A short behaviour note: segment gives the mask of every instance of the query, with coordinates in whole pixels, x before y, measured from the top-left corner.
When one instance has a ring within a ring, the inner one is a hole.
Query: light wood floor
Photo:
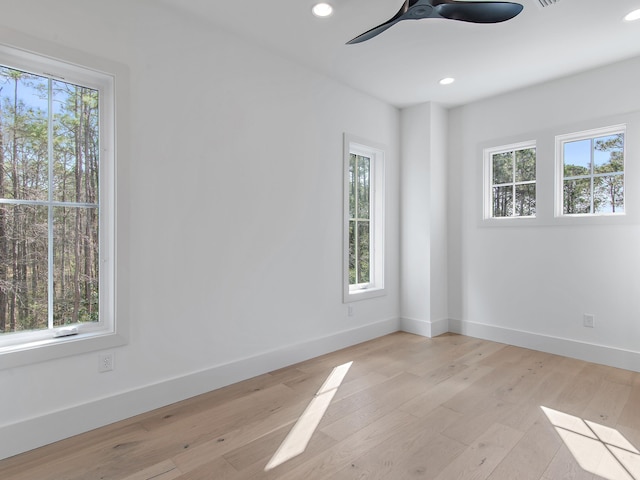
[[[335,479],[521,480],[604,479],[582,469],[559,434],[541,410],[543,406],[617,430],[632,444],[640,448],[640,374],[463,336],[447,335],[430,339],[403,333],[397,333],[279,370],[0,462],[0,479],[57,480],[119,479],[132,480],[212,479],[221,480],[260,479],[296,480]],[[334,367],[350,361],[352,365],[304,453],[266,473],[265,466]],[[640,455],[627,452],[640,469]],[[628,478],[640,479],[631,467]]]

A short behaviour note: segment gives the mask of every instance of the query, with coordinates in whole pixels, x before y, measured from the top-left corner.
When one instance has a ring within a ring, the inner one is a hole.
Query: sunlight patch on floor
[[[322,386],[315,395],[303,413],[266,466],[264,471],[268,471],[304,452],[312,436],[330,404],[335,394],[343,381],[353,362],[349,362],[342,365],[335,367]]]
[[[564,442],[580,466],[584,470],[609,480],[640,480],[640,453],[618,430],[546,407],[541,406],[541,408]]]

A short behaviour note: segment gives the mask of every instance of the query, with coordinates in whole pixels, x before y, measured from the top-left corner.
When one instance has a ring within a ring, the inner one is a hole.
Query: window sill
[[[0,348],[0,370],[18,367],[52,360],[64,357],[92,352],[124,345],[127,343],[127,338],[120,334],[111,332],[105,333],[90,332],[66,337],[52,338]]]
[[[503,227],[507,228],[548,227],[587,226],[628,225],[635,225],[640,223],[640,217],[637,215],[631,215],[628,213],[621,213],[617,214],[583,214],[552,216],[524,217],[488,218],[480,220],[477,225],[481,228],[498,228]]]
[[[539,225],[539,217],[528,216],[526,217],[492,217],[483,219],[480,226],[493,227],[497,227],[534,226]]]
[[[372,288],[353,290],[346,292],[343,300],[344,303],[348,303],[382,296],[386,295],[386,290],[382,287],[372,287]]]

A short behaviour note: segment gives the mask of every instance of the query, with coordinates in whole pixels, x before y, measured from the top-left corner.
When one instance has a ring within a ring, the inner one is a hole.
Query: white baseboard
[[[622,349],[614,347],[583,342],[570,339],[545,335],[472,322],[449,319],[449,326],[450,332],[493,341],[577,359],[599,364],[640,372],[640,352]]]
[[[398,331],[401,324],[397,318],[386,320],[266,352],[232,362],[121,393],[16,423],[0,427],[0,438],[12,440],[0,443],[0,459],[6,458],[146,412],[256,376],[353,345]]]
[[[449,319],[430,321],[403,318],[390,319],[278,349],[142,387],[16,423],[0,427],[0,438],[10,438],[12,442],[0,442],[0,460],[24,452],[167,405],[234,383],[318,356],[385,335],[399,330],[427,337],[433,337],[449,332],[456,333],[615,367],[640,372],[640,352],[625,350],[617,348],[472,322]]]
[[[449,319],[442,319],[433,321],[427,320],[421,320],[409,318],[400,318],[400,330],[409,333],[431,338],[449,332]]]

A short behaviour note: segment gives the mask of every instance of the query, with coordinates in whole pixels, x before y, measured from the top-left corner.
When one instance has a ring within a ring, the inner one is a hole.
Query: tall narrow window
[[[113,331],[113,244],[112,235],[113,171],[113,79],[104,74],[3,47],[0,51],[0,354],[27,347],[62,341],[68,336],[84,337]]]
[[[579,215],[624,214],[624,156],[625,126],[616,126],[607,128],[560,136],[556,138],[558,173],[558,201],[556,207],[557,215]]]
[[[383,293],[384,277],[384,151],[378,147],[373,147],[367,142],[361,142],[345,135],[345,301],[358,300]]]
[[[498,147],[485,150],[485,182],[486,186],[485,207],[485,218],[524,217],[534,217],[536,213],[536,147],[534,141],[520,144]]]
[[[98,296],[99,260],[99,219],[98,174],[99,170],[98,91],[51,78],[3,66],[0,70],[0,173],[0,283],[0,332],[5,333],[49,329],[63,325],[97,321],[99,314]]]
[[[350,153],[349,168],[349,285],[364,287],[369,284],[370,276],[370,249],[372,245],[370,236],[371,219],[371,157]]]

